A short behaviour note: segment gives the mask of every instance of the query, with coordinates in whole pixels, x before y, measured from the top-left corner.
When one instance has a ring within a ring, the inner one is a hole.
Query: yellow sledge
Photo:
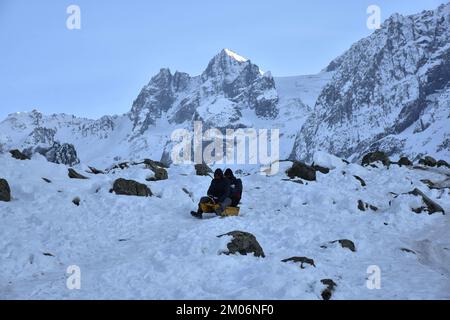
[[[219,208],[220,206],[220,204],[201,203],[200,205],[201,209],[204,213],[215,213],[215,210]],[[238,216],[240,211],[240,208],[238,207],[228,207],[223,211],[222,216]]]

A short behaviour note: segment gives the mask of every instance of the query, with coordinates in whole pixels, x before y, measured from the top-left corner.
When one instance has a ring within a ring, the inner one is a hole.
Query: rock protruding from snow
[[[193,167],[195,167],[196,175],[201,176],[207,176],[211,173],[213,173],[212,169],[207,165],[204,163],[202,164],[197,164]]]
[[[282,262],[290,262],[299,263],[301,269],[305,269],[304,264],[308,264],[314,267],[316,267],[314,260],[306,257],[290,257],[292,258],[284,259],[283,258]]]
[[[438,164],[437,163],[436,159],[430,156],[427,156],[422,159],[419,160],[419,164],[431,167],[434,167]]]
[[[412,209],[417,213],[419,213],[425,210],[426,211],[431,215],[431,214],[439,212],[445,214],[444,210],[441,206],[431,199],[420,190],[416,188],[412,191],[409,193],[413,195],[422,197],[423,203],[427,206],[425,207],[418,208]]]
[[[6,179],[0,179],[0,201],[9,202],[11,199],[11,192],[10,187]]]
[[[12,150],[11,149],[10,153],[12,157],[18,160],[29,160],[30,158],[18,150],[16,149]]]
[[[233,231],[219,236],[217,237],[228,236],[232,236],[233,238],[231,242],[227,244],[228,251],[227,254],[236,254],[238,253],[242,255],[252,254],[256,257],[265,257],[264,251],[258,242],[255,236],[250,233],[241,231]]]
[[[88,179],[87,177],[80,174],[73,169],[71,168],[68,169],[68,174],[69,178],[74,179]]]
[[[315,181],[316,179],[316,170],[314,167],[306,165],[305,163],[301,162],[295,161],[292,166],[292,167],[287,170],[286,173],[291,179],[298,177],[305,180],[311,181]]]
[[[322,278],[321,283],[327,287],[322,291],[321,295],[324,301],[325,300],[330,300],[334,292],[337,285],[332,279],[323,279]]]
[[[152,192],[151,191],[146,185],[133,180],[128,180],[121,178],[115,180],[112,190],[112,191],[119,195],[136,196],[147,197],[152,196]]]
[[[401,157],[397,163],[400,166],[411,166],[413,165],[412,161],[410,161],[408,157]]]
[[[49,162],[71,166],[73,166],[80,163],[75,148],[72,144],[65,143],[61,144],[56,141],[53,146],[45,152],[45,156]]]
[[[388,166],[390,165],[390,160],[389,158],[384,152],[380,151],[374,151],[376,152],[371,152],[365,155],[362,160],[361,164],[364,166],[367,166],[374,163],[379,162],[383,163],[383,165]]]
[[[332,245],[338,243],[340,244],[342,248],[346,248],[353,252],[356,252],[356,247],[353,241],[346,239],[342,239],[340,240],[335,240],[328,243]],[[320,248],[327,249],[329,245],[327,244],[323,245]]]
[[[358,209],[361,211],[365,211],[370,209],[370,210],[374,211],[378,211],[378,208],[375,206],[367,203],[361,200],[358,200]]]
[[[152,181],[168,180],[168,173],[166,169],[164,164],[160,162],[151,160],[149,159],[145,159],[144,162],[147,167],[148,168],[154,172],[154,176],[147,180]]]

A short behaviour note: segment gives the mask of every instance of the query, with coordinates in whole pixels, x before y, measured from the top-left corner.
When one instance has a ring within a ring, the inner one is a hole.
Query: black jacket
[[[234,198],[235,197],[241,198],[243,189],[241,179],[237,179],[236,177],[233,177],[229,179],[231,187],[231,194]]]
[[[228,179],[224,178],[220,178],[222,179],[213,179],[210,186],[208,190],[208,196],[211,196],[218,200],[215,201],[222,202],[225,198],[229,198],[231,195],[230,187],[230,183]]]

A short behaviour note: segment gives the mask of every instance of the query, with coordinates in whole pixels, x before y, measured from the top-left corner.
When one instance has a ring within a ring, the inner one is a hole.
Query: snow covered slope
[[[345,53],[331,63],[325,71],[334,71],[332,79],[322,91],[312,113],[298,134],[292,156],[301,159],[310,159],[316,150],[323,150],[344,157],[357,159],[369,150],[381,149],[391,155],[407,155],[415,159],[426,153],[439,157],[449,159],[450,155],[450,98],[450,2],[432,11],[427,11],[411,16],[394,15],[384,22],[381,28],[368,37],[357,42]]]
[[[450,171],[425,171],[392,166],[388,168],[365,168],[320,155],[316,160],[321,164],[332,163],[335,168],[327,175],[318,174],[317,181],[300,184],[285,180],[284,173],[269,178],[254,173],[242,177],[245,191],[240,216],[227,218],[195,219],[188,215],[209,186],[210,178],[195,176],[193,166],[172,166],[169,170],[169,180],[155,182],[144,181],[152,172],[138,165],[104,175],[94,175],[78,170],[88,176],[89,180],[74,180],[67,177],[67,167],[47,162],[40,154],[29,161],[18,161],[5,154],[0,156],[0,175],[9,181],[13,198],[11,202],[0,202],[0,258],[2,269],[0,276],[0,299],[276,299],[321,299],[322,279],[331,279],[338,285],[331,299],[450,299],[450,215],[434,214],[416,214],[410,209],[420,204],[419,198],[409,195],[394,196],[391,192],[402,194],[418,188],[450,212],[450,196],[447,191],[430,190],[419,180],[428,179],[439,181],[450,177]],[[254,234],[265,252],[266,258],[221,254],[230,238],[217,236],[234,230],[246,231]],[[122,196],[109,193],[113,181],[119,177],[134,179],[149,186],[155,196],[147,198]],[[81,290],[70,290],[66,287],[67,269],[71,264],[81,268]],[[381,271],[381,290],[369,290],[366,285],[368,266],[377,265]],[[316,267],[305,264],[302,270],[298,264],[280,261],[295,256],[313,258]],[[329,241],[350,239],[356,247],[355,253]],[[359,199],[379,207],[378,211],[361,211],[357,208]],[[363,188],[353,174],[365,180],[367,186]],[[80,207],[71,203],[75,196],[81,198]],[[42,177],[52,180],[46,184]],[[181,189],[185,187],[191,196]]]

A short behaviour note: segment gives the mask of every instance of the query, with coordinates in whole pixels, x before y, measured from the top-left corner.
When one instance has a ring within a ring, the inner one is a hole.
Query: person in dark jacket
[[[209,203],[220,204],[220,207],[216,211],[217,216],[222,214],[226,207],[230,206],[233,203],[230,197],[231,193],[230,186],[230,181],[224,177],[223,171],[221,169],[217,169],[214,173],[214,178],[212,181],[207,193],[208,196],[201,198],[197,212],[190,212],[194,217],[201,218],[203,213],[201,209],[200,204],[205,203]]]
[[[232,202],[231,206],[233,207],[237,207],[242,197],[243,186],[242,185],[242,180],[235,177],[232,170],[228,168],[229,169],[226,169],[224,174],[225,178],[229,180],[230,182],[231,196]]]

